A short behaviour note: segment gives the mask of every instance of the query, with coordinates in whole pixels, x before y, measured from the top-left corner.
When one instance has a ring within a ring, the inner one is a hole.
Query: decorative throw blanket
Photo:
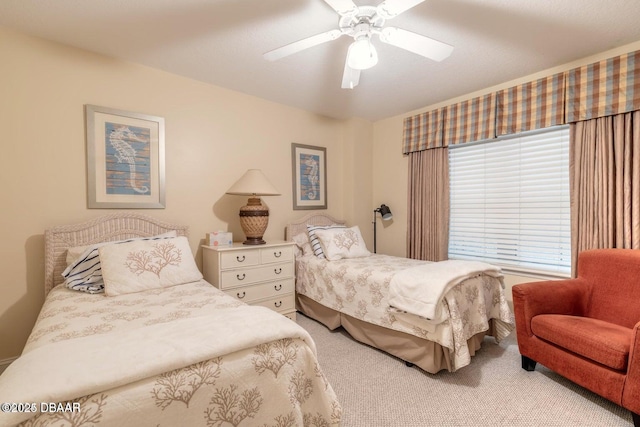
[[[435,322],[440,322],[446,320],[444,314],[438,309],[440,300],[454,286],[466,279],[483,274],[498,278],[504,288],[502,281],[503,276],[500,268],[483,262],[458,260],[449,260],[431,263],[408,269],[395,274],[392,278],[390,284],[390,294],[389,305],[396,309],[420,316]]]
[[[25,353],[10,365],[0,378],[0,402],[61,402],[107,390],[203,361],[284,338],[302,339],[315,355],[315,344],[305,330],[285,317],[266,308],[242,306],[233,308],[222,308],[201,316],[146,326],[140,328],[78,338],[46,344]],[[0,413],[0,425],[13,425],[36,415],[32,413]]]

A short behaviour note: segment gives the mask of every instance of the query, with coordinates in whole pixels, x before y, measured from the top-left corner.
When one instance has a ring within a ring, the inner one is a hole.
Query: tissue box
[[[213,232],[207,233],[207,245],[212,246],[232,246],[233,242],[232,232],[216,231],[217,232]]]

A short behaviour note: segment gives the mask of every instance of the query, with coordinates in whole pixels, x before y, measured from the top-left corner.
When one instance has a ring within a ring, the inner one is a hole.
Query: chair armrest
[[[553,280],[520,284],[513,287],[512,291],[516,325],[518,329],[523,328],[527,336],[532,336],[530,325],[531,319],[535,316],[541,314],[559,314],[580,316],[584,315],[591,288],[591,284],[584,279],[579,278],[563,280]]]
[[[627,375],[623,391],[622,400],[622,406],[637,414],[640,414],[640,322],[637,322],[633,329],[633,336],[630,349]]]

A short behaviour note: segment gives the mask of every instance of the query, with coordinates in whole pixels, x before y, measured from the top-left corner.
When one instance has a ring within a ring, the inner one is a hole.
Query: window
[[[569,166],[569,126],[560,126],[477,143],[449,146],[450,178],[450,213],[449,258],[454,259],[480,260],[502,266],[507,271],[566,276],[571,272]]]

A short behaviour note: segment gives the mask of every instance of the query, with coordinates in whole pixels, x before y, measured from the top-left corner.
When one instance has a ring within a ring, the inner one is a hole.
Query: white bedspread
[[[454,286],[464,280],[483,274],[499,279],[503,288],[502,275],[500,268],[483,262],[459,260],[448,260],[439,262],[430,263],[410,268],[395,274],[391,279],[389,290],[390,294],[389,305],[393,308],[426,318],[437,323],[446,320],[448,314],[443,312],[440,302],[446,293]]]
[[[303,340],[315,354],[315,345],[306,331],[285,317],[266,308],[242,306],[233,308],[223,308],[191,318],[177,319],[169,323],[153,324],[136,329],[118,331],[108,334],[93,335],[51,343],[31,349],[10,365],[0,378],[0,402],[60,402],[110,389],[179,368],[268,342],[285,338],[297,338]],[[0,425],[12,425],[27,419],[34,414],[0,413]]]

